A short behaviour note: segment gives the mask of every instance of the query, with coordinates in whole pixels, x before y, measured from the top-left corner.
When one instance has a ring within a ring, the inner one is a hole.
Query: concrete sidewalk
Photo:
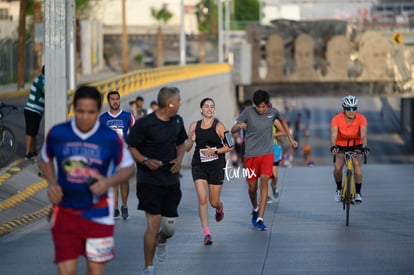
[[[247,195],[247,187],[244,179],[232,179],[224,184],[222,195],[225,206],[225,218],[218,224],[214,219],[214,209],[209,208],[210,227],[214,241],[213,246],[205,246],[198,216],[197,201],[190,170],[182,170],[182,187],[183,195],[179,210],[176,234],[168,241],[168,255],[164,263],[155,260],[156,274],[412,274],[414,267],[414,205],[412,201],[414,194],[411,178],[414,165],[369,165],[364,168],[366,183],[363,188],[364,201],[360,206],[351,206],[350,227],[345,227],[345,214],[341,205],[334,202],[334,185],[332,181],[332,167],[308,167],[280,168],[280,197],[266,208],[265,222],[270,229],[264,232],[254,230],[250,222],[251,207]],[[48,224],[44,218],[0,238],[0,274],[56,274],[56,268],[53,264],[53,247]],[[126,221],[116,220],[116,260],[107,265],[105,274],[139,274],[143,266],[143,236],[146,226],[145,213],[136,210],[135,183],[132,178],[129,202],[130,219]],[[20,180],[31,180],[35,177],[33,167],[29,167],[22,172]],[[85,269],[85,262],[81,259],[79,269],[81,275]],[[42,201],[43,191],[38,194],[38,200]]]

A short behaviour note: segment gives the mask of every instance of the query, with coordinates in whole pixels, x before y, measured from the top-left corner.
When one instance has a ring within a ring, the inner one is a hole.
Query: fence
[[[10,39],[5,39],[0,41],[0,84],[4,84],[15,83],[17,80],[17,74],[18,52],[18,41]],[[25,56],[26,54],[25,63],[25,81],[32,81],[33,66],[34,62],[33,46],[33,42],[31,38],[25,42]]]

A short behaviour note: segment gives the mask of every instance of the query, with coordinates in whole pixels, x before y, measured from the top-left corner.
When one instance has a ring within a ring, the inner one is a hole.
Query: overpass
[[[399,101],[396,115],[398,119],[400,132],[407,135],[412,148],[414,148],[414,134],[412,130],[414,126],[414,89],[403,90],[395,81],[381,81],[307,82],[279,82],[255,83],[243,84],[241,76],[242,65],[234,69],[226,64],[200,64],[194,65],[165,67],[157,69],[140,70],[94,82],[88,83],[97,87],[104,94],[111,90],[119,90],[124,104],[135,99],[137,95],[142,95],[146,101],[156,100],[157,92],[162,85],[176,85],[182,92],[182,106],[180,111],[184,116],[186,125],[199,118],[198,113],[198,102],[204,97],[208,96],[215,99],[218,107],[216,111],[218,117],[227,125],[231,125],[238,110],[244,100],[252,97],[254,91],[258,89],[266,89],[273,98],[300,97],[341,97],[347,94],[354,94],[360,96],[382,97],[385,105],[390,100],[386,97],[391,97],[393,101]],[[69,108],[69,116],[73,115],[73,110]],[[69,97],[68,106],[71,102],[71,97]]]

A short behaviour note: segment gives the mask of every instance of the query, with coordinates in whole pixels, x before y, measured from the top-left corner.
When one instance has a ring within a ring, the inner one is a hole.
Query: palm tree
[[[168,8],[167,4],[163,4],[162,8],[158,10],[156,8],[152,7],[151,8],[151,15],[159,24],[157,30],[157,38],[156,59],[156,67],[162,67],[164,62],[163,59],[163,38],[161,25],[166,23],[171,19],[173,15],[168,9]]]
[[[213,35],[217,35],[217,7],[214,0],[201,0],[196,6],[196,13],[198,24],[198,29],[200,33],[199,38],[200,36],[199,43],[199,55],[200,63],[205,63],[205,59],[206,37],[207,34]]]
[[[18,53],[17,76],[17,88],[19,89],[24,87],[25,81],[25,61],[26,55],[25,51],[26,31],[26,19],[27,15],[32,15],[36,10],[36,14],[34,14],[36,23],[39,23],[39,20],[41,20],[41,12],[39,11],[40,7],[39,4],[45,0],[20,0],[20,5],[19,16],[18,39]],[[84,11],[89,7],[88,4],[94,1],[90,0],[75,0],[77,13],[80,13]],[[39,50],[36,45],[34,49],[35,52],[38,52]],[[6,0],[9,2],[19,1],[19,0]],[[37,56],[40,61],[42,56]]]
[[[28,5],[28,1],[31,1],[29,0],[21,0],[20,3],[19,17],[18,36],[18,50],[17,73],[17,88],[19,89],[24,87],[25,81],[25,54],[26,22],[26,18]]]

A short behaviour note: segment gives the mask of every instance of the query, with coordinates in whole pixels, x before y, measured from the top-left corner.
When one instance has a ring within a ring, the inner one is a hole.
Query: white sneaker
[[[155,267],[153,266],[149,266],[145,268],[141,273],[141,275],[155,275]]]
[[[273,201],[271,197],[269,196],[268,195],[267,202],[265,203],[269,204],[273,203]]]
[[[164,243],[158,243],[157,241],[157,249],[156,254],[158,258],[159,261],[162,262],[165,260],[167,253],[167,246],[166,242]]]
[[[355,202],[358,204],[362,203],[362,196],[358,193],[356,193],[355,198]]]
[[[342,190],[337,190],[335,196],[335,202],[339,203],[340,202],[342,201]]]

